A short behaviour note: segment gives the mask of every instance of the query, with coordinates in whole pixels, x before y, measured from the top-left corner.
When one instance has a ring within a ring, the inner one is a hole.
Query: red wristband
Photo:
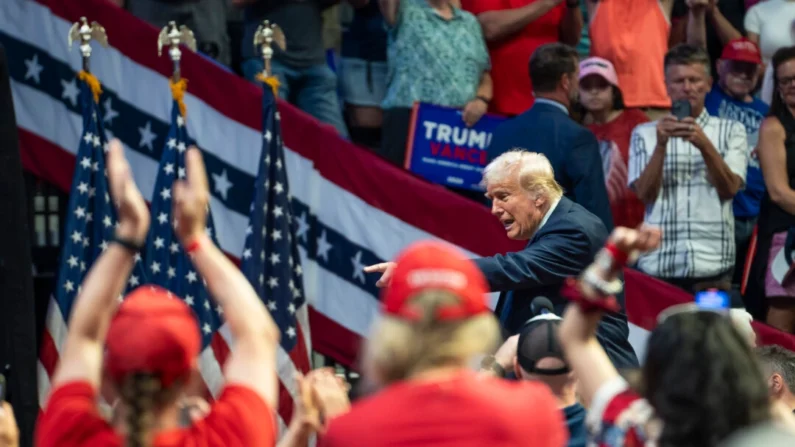
[[[595,312],[611,312],[616,313],[621,310],[620,305],[614,296],[610,296],[598,299],[589,299],[584,296],[579,289],[575,278],[567,278],[561,291],[561,296],[575,303],[586,313]]]
[[[612,242],[608,242],[603,248],[610,253],[613,259],[616,270],[618,270],[626,266],[626,264],[629,258],[629,253],[626,252],[620,249],[614,244]]]
[[[185,246],[185,251],[190,254],[196,251],[200,248],[203,237],[202,235],[196,237],[191,241],[187,244]]]

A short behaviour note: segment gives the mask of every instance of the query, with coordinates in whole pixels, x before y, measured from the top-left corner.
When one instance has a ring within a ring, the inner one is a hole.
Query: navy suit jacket
[[[536,102],[528,111],[499,125],[495,131],[487,151],[490,160],[514,148],[520,148],[543,154],[548,158],[553,168],[557,182],[563,187],[565,196],[578,203],[600,218],[610,232],[614,226],[606,189],[601,157],[597,140],[593,133],[570,118],[561,108],[551,104]]]
[[[513,292],[507,320],[502,322],[506,330],[513,334],[517,333],[523,324],[533,316],[529,305],[536,296],[545,296],[551,300],[557,314],[561,315],[568,302],[559,293],[566,278],[579,275],[593,260],[596,254],[605,244],[608,233],[603,223],[593,214],[567,198],[563,197],[546,222],[532,237],[522,251],[474,260],[484,274],[492,291]],[[625,311],[624,297],[622,292],[617,298],[621,306],[621,312],[604,314],[597,331],[597,337],[615,366],[619,368],[638,367],[638,361],[634,351],[628,340],[629,331]],[[503,292],[500,297],[500,305],[505,305],[507,295]],[[498,316],[501,309],[498,304]]]

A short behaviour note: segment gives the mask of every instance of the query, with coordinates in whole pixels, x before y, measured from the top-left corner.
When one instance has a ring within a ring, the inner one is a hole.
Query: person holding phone
[[[630,146],[628,183],[646,207],[645,223],[659,227],[663,234],[660,247],[640,257],[637,264],[638,269],[690,292],[710,287],[728,289],[735,262],[734,219],[732,209],[732,199],[745,183],[748,154],[748,145],[745,127],[739,122],[710,115],[705,107],[705,99],[712,86],[709,57],[704,49],[693,45],[683,44],[673,48],[665,55],[664,66],[667,92],[673,102],[671,113],[657,121],[640,125],[633,132]]]

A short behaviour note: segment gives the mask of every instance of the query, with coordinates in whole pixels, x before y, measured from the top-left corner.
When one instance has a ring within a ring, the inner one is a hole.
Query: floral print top
[[[474,99],[483,73],[490,69],[489,55],[478,20],[472,14],[454,7],[453,17],[449,20],[444,18],[424,0],[400,0],[395,26],[387,26],[388,36],[388,61],[387,92],[381,108],[412,107],[415,101],[459,108]]]

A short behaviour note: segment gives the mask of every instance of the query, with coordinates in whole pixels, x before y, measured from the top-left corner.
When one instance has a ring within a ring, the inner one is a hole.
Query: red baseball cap
[[[422,319],[420,311],[412,305],[411,298],[421,291],[432,289],[449,291],[459,297],[459,302],[439,309],[433,319],[444,321],[465,319],[488,311],[486,294],[488,290],[486,280],[477,266],[460,251],[449,245],[433,241],[424,241],[413,244],[402,252],[396,260],[397,265],[390,284],[383,294],[383,310],[385,314],[408,320],[415,321]]]
[[[121,383],[128,374],[138,372],[152,373],[160,377],[164,387],[171,385],[175,381],[188,376],[199,352],[201,341],[198,325],[190,308],[180,299],[163,288],[150,285],[143,285],[130,292],[121,304],[111,323],[107,337],[105,362],[107,370],[116,383]]]
[[[762,63],[761,56],[758,45],[748,39],[743,37],[732,40],[724,47],[720,59],[727,60],[760,64]]]

